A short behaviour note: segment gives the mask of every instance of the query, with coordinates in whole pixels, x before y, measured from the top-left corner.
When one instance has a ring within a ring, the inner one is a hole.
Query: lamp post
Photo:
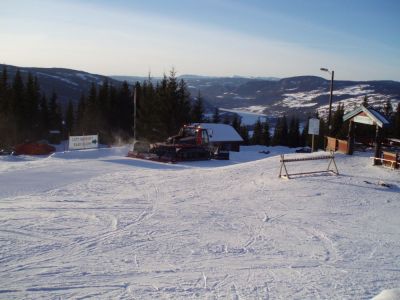
[[[331,72],[329,69],[325,68],[320,68],[320,70],[324,72],[329,72],[327,73],[331,74],[330,91],[329,105],[328,118],[328,132],[330,135],[331,129],[331,113],[332,105],[333,89],[334,73],[333,69]]]

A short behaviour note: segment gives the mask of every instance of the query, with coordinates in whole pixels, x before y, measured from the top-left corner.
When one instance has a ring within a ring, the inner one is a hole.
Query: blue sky
[[[109,1],[101,0],[40,0],[0,0],[0,62],[12,65],[46,67],[62,67],[78,69],[108,75],[146,75],[149,71],[154,76],[158,76],[174,67],[179,74],[194,74],[224,76],[240,75],[247,76],[269,76],[284,77],[300,75],[310,75],[327,76],[318,69],[324,67],[335,70],[335,78],[340,79],[362,80],[383,79],[400,80],[400,1],[394,0],[377,1],[367,0],[279,0],[201,0],[136,1],[120,0]]]

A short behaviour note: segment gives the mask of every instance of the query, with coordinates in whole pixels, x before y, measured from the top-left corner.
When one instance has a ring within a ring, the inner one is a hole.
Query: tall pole
[[[137,111],[137,90],[135,85],[134,92],[134,124],[133,128],[134,140],[134,144],[136,141],[136,127]]]
[[[330,92],[329,106],[328,119],[328,134],[332,133],[331,132],[331,114],[332,106],[333,90],[334,72],[335,71],[331,71],[331,75]]]

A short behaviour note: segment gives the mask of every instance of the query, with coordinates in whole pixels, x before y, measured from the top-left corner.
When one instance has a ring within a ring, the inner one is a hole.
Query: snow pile
[[[400,225],[400,179],[399,172],[372,166],[368,153],[358,156],[337,155],[336,161],[341,176],[322,175],[298,177],[292,180],[279,179],[279,154],[294,151],[283,147],[243,147],[243,152],[231,153],[231,161],[214,161],[190,162],[174,165],[125,158],[127,148],[119,148],[58,153],[49,157],[18,157],[12,160],[0,159],[0,298],[9,299],[45,298],[172,299],[198,298],[203,299],[369,299],[387,287],[398,286],[399,273]],[[326,169],[327,161],[317,160],[287,164],[289,171],[299,168],[305,170]]]
[[[373,300],[399,300],[400,298],[400,288],[396,288],[396,289],[383,290],[383,291],[372,299]]]
[[[226,124],[214,123],[198,123],[200,124],[195,124],[195,125],[205,129],[207,129],[209,136],[210,142],[224,142],[229,141],[234,142],[234,141],[238,142],[242,142],[243,140],[236,130],[231,126]]]

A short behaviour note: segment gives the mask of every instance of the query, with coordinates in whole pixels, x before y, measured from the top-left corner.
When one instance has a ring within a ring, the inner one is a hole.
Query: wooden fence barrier
[[[284,178],[290,179],[290,176],[301,175],[311,174],[322,173],[332,173],[339,176],[339,172],[334,158],[334,153],[332,150],[329,155],[324,155],[305,157],[285,158],[284,154],[280,154],[280,163],[281,163],[280,167],[279,178],[285,177]],[[295,173],[289,174],[287,170],[286,163],[295,162],[307,161],[311,161],[312,160],[329,160],[328,166],[326,170],[316,171],[305,172]],[[282,170],[284,170],[285,174],[282,174]],[[333,166],[332,170],[331,166]]]

